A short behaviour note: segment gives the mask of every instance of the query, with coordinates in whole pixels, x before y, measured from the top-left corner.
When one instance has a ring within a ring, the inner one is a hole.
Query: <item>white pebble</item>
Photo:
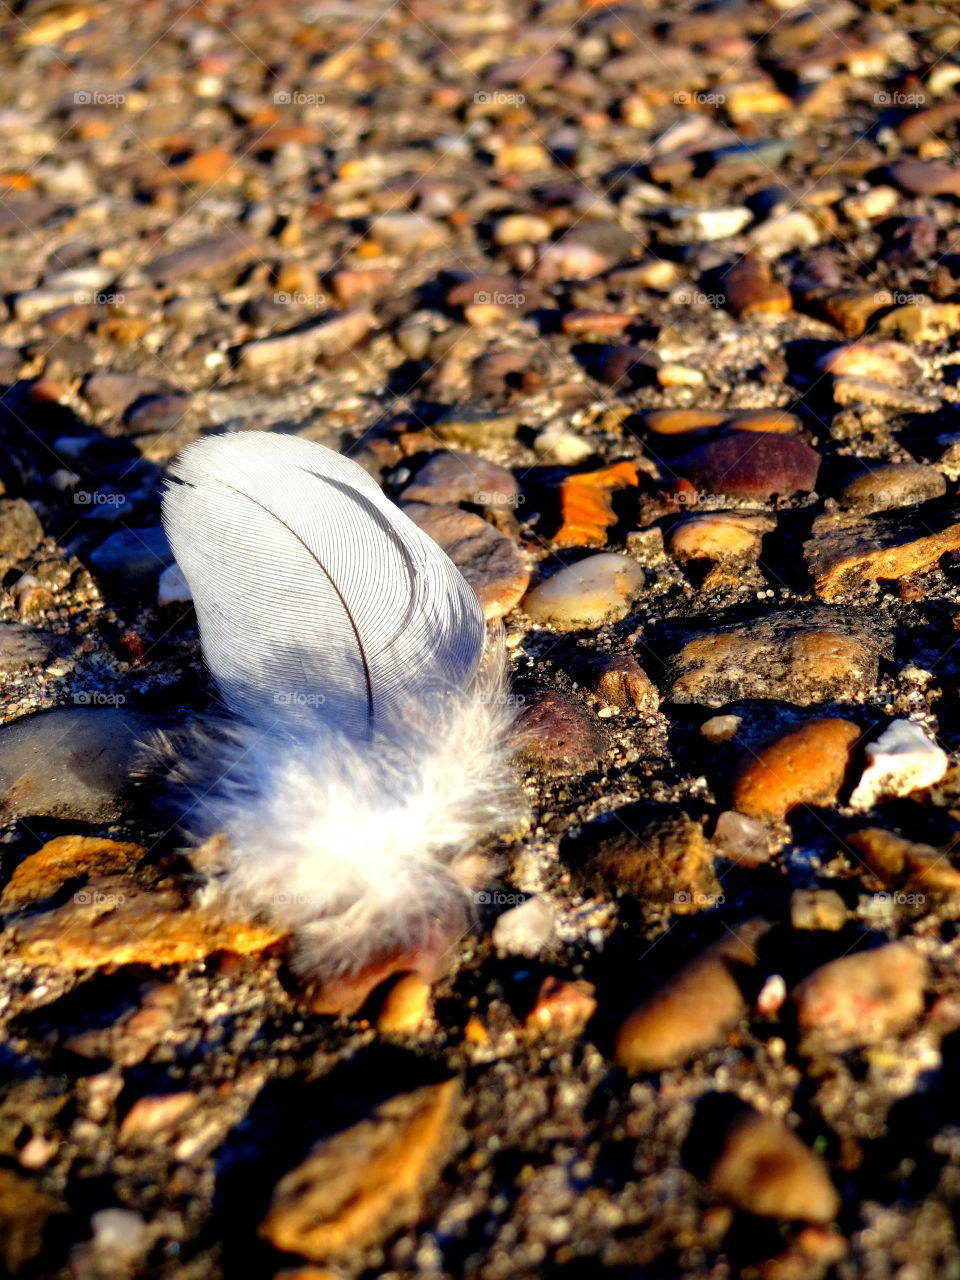
[[[510,954],[533,956],[539,953],[554,937],[556,918],[554,909],[547,899],[541,896],[533,896],[521,904],[506,911],[495,922],[492,934],[494,944],[498,951]]]
[[[870,809],[879,799],[905,796],[918,789],[933,785],[943,777],[948,767],[948,755],[927,736],[919,725],[905,720],[894,720],[875,742],[866,746],[868,764],[850,799],[851,807],[858,809]]]

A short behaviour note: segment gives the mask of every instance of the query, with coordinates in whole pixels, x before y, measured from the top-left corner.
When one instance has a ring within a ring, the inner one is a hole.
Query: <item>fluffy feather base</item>
[[[177,755],[173,776],[184,798],[184,826],[200,840],[217,831],[226,833],[231,848],[226,870],[211,889],[243,913],[272,921],[293,933],[293,967],[306,978],[323,982],[359,971],[385,956],[426,948],[438,937],[458,933],[469,914],[470,897],[456,874],[456,863],[485,834],[508,827],[516,818],[517,802],[509,739],[516,711],[507,686],[501,646],[492,646],[470,690],[445,692],[429,705],[409,705],[400,721],[376,732],[361,744],[318,723],[317,732],[294,739],[233,721],[204,721],[165,751]]]

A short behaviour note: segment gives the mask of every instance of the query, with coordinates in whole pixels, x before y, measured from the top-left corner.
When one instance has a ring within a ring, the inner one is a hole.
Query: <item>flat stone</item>
[[[673,527],[667,541],[667,549],[674,558],[682,562],[703,559],[721,562],[758,559],[761,549],[763,535],[776,529],[776,519],[770,516],[735,513],[712,513],[689,517]]]
[[[270,927],[220,917],[214,912],[191,904],[185,892],[176,886],[148,889],[126,876],[105,876],[90,879],[86,886],[60,907],[9,921],[3,936],[14,956],[23,962],[75,971],[134,964],[155,967],[196,962],[218,952],[259,954],[284,936]]]
[[[241,347],[237,356],[238,367],[245,373],[259,375],[274,375],[310,365],[320,359],[330,359],[347,354],[366,337],[375,324],[375,318],[370,308],[359,307],[338,313],[297,329],[251,341]]]
[[[892,722],[877,740],[866,745],[867,765],[850,799],[850,806],[864,810],[871,808],[881,800],[909,795],[914,791],[934,785],[942,779],[949,765],[947,753],[930,738],[918,724],[900,719]]]
[[[454,1140],[461,1088],[459,1080],[455,1079],[392,1097],[358,1123],[318,1142],[303,1161],[278,1182],[258,1233],[278,1249],[319,1263],[362,1245],[374,1244],[403,1223],[414,1223],[420,1216],[426,1192],[438,1176]]]
[[[733,797],[735,810],[747,816],[771,821],[782,821],[790,810],[799,805],[822,805],[834,803],[849,766],[851,753],[861,734],[859,726],[852,722],[835,718],[825,718],[813,721],[783,736],[747,759],[734,780]]]
[[[706,1178],[708,1191],[740,1209],[756,1216],[824,1223],[832,1221],[840,1210],[840,1198],[829,1177],[826,1166],[780,1119],[762,1114],[751,1107],[741,1105],[723,1135],[721,1150],[712,1163]]]
[[[122,814],[134,757],[140,744],[148,741],[159,723],[154,719],[119,706],[63,707],[24,718],[0,727],[0,810],[6,818],[43,817],[99,823],[116,820]]]
[[[137,590],[155,587],[162,571],[173,562],[173,554],[163,529],[159,526],[121,529],[112,534],[89,555],[88,562],[91,569],[99,576],[125,588]]]
[[[10,561],[22,560],[36,549],[44,537],[44,531],[40,520],[33,508],[26,500],[18,498],[0,498],[0,559]]]
[[[52,654],[52,637],[48,637],[42,633],[13,622],[0,623],[0,675],[10,676],[33,666],[40,666],[47,662]]]
[[[518,723],[518,737],[521,760],[546,776],[560,776],[588,772],[597,767],[606,749],[606,741],[597,721],[571,697],[555,689],[541,689],[527,697]]]
[[[759,620],[748,626],[735,626],[693,636],[681,645],[672,664],[673,678],[670,693],[672,701],[719,707],[736,700],[750,698],[777,699],[803,706],[831,699],[856,699],[877,682],[879,663],[878,641],[867,628],[830,611],[817,610],[807,614],[785,614]]]
[[[416,503],[456,505],[463,502],[486,507],[517,507],[521,498],[519,486],[511,471],[476,455],[460,451],[446,451],[437,453],[419,468],[403,491],[402,499],[406,503]]]
[[[740,980],[757,964],[756,944],[770,926],[763,920],[750,920],[735,927],[685,965],[630,1013],[618,1031],[615,1050],[616,1063],[631,1073],[665,1070],[682,1064],[720,1043],[742,1018],[747,1007]]]
[[[841,500],[845,505],[867,513],[871,513],[913,505],[944,496],[947,488],[945,476],[933,467],[913,462],[872,464],[848,481],[841,490]]]
[[[528,586],[530,574],[522,552],[508,537],[479,516],[456,507],[412,503],[403,507],[406,514],[443,549],[476,592],[488,620],[501,618],[520,602]]]
[[[645,586],[645,573],[641,566],[629,557],[610,552],[589,556],[563,568],[528,592],[523,601],[523,610],[535,624],[551,626],[562,631],[572,631],[600,626],[606,623],[620,620],[629,613],[633,602]]]
[[[224,274],[256,255],[255,245],[247,239],[230,231],[220,235],[207,237],[192,244],[155,257],[144,266],[144,273],[151,282],[157,285],[169,285],[196,279],[208,279]]]
[[[767,499],[775,495],[790,496],[798,491],[814,491],[821,460],[819,453],[804,442],[794,437],[774,432],[754,432],[736,431],[700,446],[673,464],[675,472],[693,483],[701,494],[720,495],[729,497]]]
[[[815,593],[824,601],[834,601],[870,582],[888,579],[895,580],[932,568],[944,553],[960,549],[960,523],[950,510],[925,506],[923,513],[901,512],[864,517],[857,513],[826,512],[813,522],[811,539],[803,545],[808,570],[815,580]]]
[[[910,157],[896,162],[889,167],[889,174],[892,180],[905,191],[913,195],[925,196],[946,194],[960,196],[960,167],[937,161],[926,161]]]
[[[821,966],[798,984],[792,993],[798,1024],[807,1046],[814,1045],[835,1052],[875,1043],[903,1030],[916,1020],[923,1011],[926,965],[923,957],[906,944],[897,942],[874,949],[840,957]]]
[[[834,376],[852,376],[870,378],[896,386],[907,386],[920,377],[920,367],[911,349],[903,344],[891,341],[871,342],[862,341],[835,348],[817,361],[816,368]]]
[[[108,839],[69,835],[50,840],[16,867],[0,898],[0,911],[7,912],[19,909],[32,902],[41,901],[55,893],[68,881],[82,877],[110,875],[132,870],[144,855],[145,849],[138,844],[118,842]]]

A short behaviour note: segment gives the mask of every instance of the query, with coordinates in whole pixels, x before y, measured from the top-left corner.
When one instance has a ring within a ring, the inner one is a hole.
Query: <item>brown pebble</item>
[[[899,386],[907,386],[919,377],[920,370],[913,352],[903,344],[890,341],[872,342],[859,342],[835,348],[817,361],[817,369],[835,375],[850,375],[869,378]]]
[[[122,1143],[150,1139],[160,1131],[174,1124],[197,1105],[197,1094],[188,1091],[141,1097],[131,1107],[120,1126],[118,1140]]]
[[[821,305],[826,317],[848,337],[858,337],[864,333],[871,318],[880,310],[892,306],[894,299],[890,292],[882,289],[870,291],[853,289],[836,293],[826,298]]]
[[[603,733],[595,719],[570,696],[556,689],[540,689],[527,698],[520,717],[518,728],[521,760],[545,776],[561,776],[586,772],[597,767],[606,749],[606,742]]]
[[[571,1039],[578,1036],[594,1014],[597,1006],[594,985],[584,980],[570,981],[551,976],[544,979],[540,987],[535,1005],[528,1015],[524,1024],[527,1030],[541,1032],[556,1031]]]
[[[602,655],[598,661],[595,688],[597,695],[610,705],[617,707],[627,707],[639,710],[657,710],[659,697],[656,687],[634,658],[627,654]]]
[[[926,965],[922,956],[905,943],[896,942],[874,949],[840,957],[821,966],[798,984],[792,992],[799,1027],[807,1042],[835,1052],[874,1043],[903,1030],[918,1018],[923,1009]]]
[[[913,462],[869,465],[845,484],[840,495],[845,505],[870,513],[918,504],[944,496],[947,489],[946,480],[942,473],[932,467]]]
[[[636,831],[628,813],[615,822],[611,832],[599,835],[593,826],[586,827],[574,847],[583,842],[582,861],[587,875],[605,888],[613,887],[630,893],[644,901],[667,905],[675,914],[688,914],[711,909],[723,900],[713,864],[713,851],[704,834],[702,823],[683,815],[675,819],[646,822]]]
[[[933,161],[926,161],[910,157],[899,161],[890,166],[889,173],[893,181],[909,194],[926,196],[947,194],[960,197],[960,168],[944,163]]]
[[[815,930],[838,931],[846,924],[848,914],[846,906],[840,895],[833,890],[811,889],[797,889],[792,893],[790,901],[790,917],[793,928],[799,930]]]
[[[851,833],[844,842],[865,865],[883,884],[908,886],[939,894],[960,894],[960,870],[952,864],[948,856],[933,846],[915,842],[881,828],[867,828]]]
[[[766,262],[747,254],[723,273],[721,287],[726,299],[726,304],[737,319],[757,315],[781,316],[793,308],[790,291],[773,277],[769,266]]]
[[[756,559],[760,553],[763,535],[776,529],[776,519],[768,516],[734,513],[712,513],[689,517],[674,527],[667,540],[667,549],[674,558],[682,562],[701,559],[720,561],[736,561]]]
[[[392,1097],[358,1123],[320,1140],[303,1161],[278,1181],[259,1233],[276,1248],[320,1263],[354,1248],[379,1241],[401,1224],[414,1222],[420,1217],[424,1195],[438,1175],[455,1137],[461,1083],[456,1078]]]
[[[840,1207],[840,1198],[829,1177],[825,1164],[779,1119],[763,1115],[752,1108],[744,1108],[725,1132],[722,1149],[710,1168],[706,1181],[709,1190],[742,1210],[759,1216],[824,1223],[833,1221]]]
[[[800,439],[779,433],[736,431],[698,447],[673,464],[675,472],[692,482],[701,494],[722,495],[729,497],[766,499],[776,495],[789,496],[797,492],[815,490],[821,455]]]
[[[406,514],[443,549],[477,593],[488,621],[501,618],[521,600],[529,584],[530,572],[522,553],[512,540],[481,517],[456,507],[412,503],[404,507]]]
[[[814,805],[830,804],[835,800],[849,767],[851,752],[861,733],[859,726],[851,721],[833,718],[825,718],[813,721],[781,737],[755,755],[751,755],[742,766],[733,783],[734,808],[747,816],[773,821],[783,820],[788,812],[799,804]]]
[[[721,1043],[747,1009],[738,977],[757,963],[755,945],[770,926],[763,920],[753,920],[737,926],[685,965],[662,986],[635,1008],[622,1025],[617,1037],[615,1055],[618,1064],[629,1072],[658,1071],[682,1064],[705,1050]]]
[[[260,953],[284,936],[282,931],[250,922],[223,919],[209,909],[191,905],[181,890],[175,887],[147,889],[125,876],[92,878],[83,889],[61,906],[9,922],[5,935],[15,955],[26,963],[49,965],[69,971],[138,964],[154,967],[193,962],[223,950],[243,954]]]
[[[430,1015],[431,995],[431,985],[418,973],[407,973],[401,975],[390,988],[381,1006],[377,1019],[377,1026],[380,1031],[389,1034],[415,1033],[419,1031]]]
[[[853,698],[875,683],[879,665],[876,636],[866,632],[841,630],[841,620],[826,612],[779,615],[744,626],[697,634],[682,644],[674,659],[671,698],[682,703],[692,702],[718,707],[742,698],[776,698],[804,706],[831,698]]]

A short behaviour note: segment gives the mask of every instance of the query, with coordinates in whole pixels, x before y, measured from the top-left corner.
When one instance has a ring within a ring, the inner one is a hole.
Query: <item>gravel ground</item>
[[[0,48],[0,886],[0,1271],[22,1277],[202,1279],[225,1277],[753,1277],[776,1280],[959,1276],[960,1120],[954,1077],[960,1063],[960,870],[951,860],[960,818],[960,291],[960,17],[950,0],[769,0],[739,4],[466,3],[39,3],[4,7]],[[184,444],[222,429],[290,432],[349,452],[449,551],[507,634],[525,819],[471,858],[477,913],[436,981],[419,978],[414,955],[375,990],[316,993],[297,985],[281,939],[264,922],[221,918],[202,885],[222,851],[215,841],[188,855],[165,789],[136,766],[137,746],[210,706],[192,609],[178,586],[158,517],[163,469]]]

